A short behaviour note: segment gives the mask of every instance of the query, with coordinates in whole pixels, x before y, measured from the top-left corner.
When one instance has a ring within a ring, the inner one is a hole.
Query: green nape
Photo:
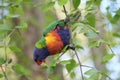
[[[40,49],[46,46],[45,43],[45,38],[42,36],[39,41],[36,42],[35,45],[36,48]]]
[[[64,25],[64,20],[59,20],[61,21],[55,21],[48,25],[48,27],[44,30],[43,35],[45,35],[56,27],[57,23],[58,24],[62,27],[64,27],[65,23]]]

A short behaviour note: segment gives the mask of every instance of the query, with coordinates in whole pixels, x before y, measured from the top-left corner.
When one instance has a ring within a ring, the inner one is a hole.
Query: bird
[[[50,24],[48,26],[43,32],[42,36],[41,37],[35,44],[34,52],[33,54],[33,58],[36,63],[36,64],[41,65],[44,61],[44,63],[46,62],[46,58],[49,56],[55,55],[61,53],[61,52],[65,46],[69,45],[70,41],[70,29],[66,22],[63,20],[56,20],[58,21],[54,21]]]

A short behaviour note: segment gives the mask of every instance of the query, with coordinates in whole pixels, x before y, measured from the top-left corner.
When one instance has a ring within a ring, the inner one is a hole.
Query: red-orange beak
[[[43,61],[45,64],[46,60],[44,58],[42,61],[38,61],[40,60],[36,61],[37,65],[41,65]]]
[[[37,65],[41,65],[42,62],[40,61],[36,61]]]

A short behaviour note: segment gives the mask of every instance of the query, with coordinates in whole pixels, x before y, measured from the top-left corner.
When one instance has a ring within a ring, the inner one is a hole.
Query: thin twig
[[[63,5],[64,12],[66,16],[66,19],[64,21],[66,25],[69,21],[70,23],[70,19],[67,13],[65,6]]]
[[[73,14],[75,14],[73,17],[73,21],[76,22],[78,21],[81,16],[81,13],[79,9],[78,11],[77,11]]]
[[[90,66],[84,65],[80,65],[83,67],[93,68],[95,68]]]
[[[115,54],[110,45],[111,44],[107,44],[108,48],[110,49],[113,54]]]
[[[76,56],[78,60],[78,62],[80,66],[79,65],[80,69],[82,80],[84,80],[83,71],[82,70],[82,66],[81,62],[79,58],[76,50],[74,50]]]
[[[67,16],[67,12],[65,6],[63,5],[64,12],[66,16],[65,22],[70,22],[70,19],[68,15]],[[72,43],[72,38],[71,40],[72,37],[72,33],[71,35],[72,31],[71,28],[69,33],[70,35],[70,43]],[[66,25],[69,26],[69,25],[70,24]]]
[[[57,58],[57,62],[59,60],[62,55],[64,55],[67,50],[66,50]]]
[[[10,36],[14,33],[16,29],[14,28],[13,27],[12,31],[7,35]]]
[[[67,17],[68,17],[66,9],[64,5],[63,6],[64,12],[66,16]]]
[[[4,67],[0,66],[2,71],[5,78],[5,80],[8,80],[6,73],[3,68]]]
[[[112,78],[107,75],[107,77],[110,79],[108,80],[112,80]]]

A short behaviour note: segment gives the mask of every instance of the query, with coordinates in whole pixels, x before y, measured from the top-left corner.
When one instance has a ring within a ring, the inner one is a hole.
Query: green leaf
[[[23,29],[27,29],[28,26],[26,22],[24,22],[21,24],[22,28]]]
[[[18,74],[23,75],[28,75],[29,73],[29,71],[22,66],[23,65],[17,64],[13,66],[12,65],[12,69]]]
[[[93,1],[89,0],[86,2],[86,9],[90,8],[90,5],[91,7],[92,2]]]
[[[120,38],[120,34],[115,32],[114,31],[113,36],[116,37]]]
[[[72,29],[71,30],[73,31],[77,28],[85,25],[82,23],[74,23],[72,27],[71,26]]]
[[[111,80],[111,79],[108,74],[102,71],[98,72],[103,76],[110,79]]]
[[[100,44],[100,41],[93,41],[89,43],[88,47],[91,48],[97,46],[97,48]]]
[[[73,6],[76,10],[81,2],[81,0],[72,0]]]
[[[12,67],[12,68],[15,72],[19,74],[23,74],[23,67],[21,65],[17,64],[13,66]]]
[[[88,22],[89,25],[93,27],[95,27],[96,20],[95,19],[95,15],[91,13],[88,13],[85,17]]]
[[[118,15],[116,14],[111,21],[111,23],[116,24],[120,18],[120,15]]]
[[[109,12],[107,15],[106,13],[106,16],[108,19],[112,24],[116,24],[119,19],[119,15],[116,14],[113,18],[112,16]]]
[[[23,14],[24,16],[24,11],[22,7],[23,6],[18,6],[20,7],[16,7],[15,9],[18,13],[22,15]],[[19,17],[19,16],[18,15],[18,17]]]
[[[77,65],[74,59],[70,59],[69,62],[70,60],[70,64],[67,64],[66,67],[67,71],[70,72],[74,69]]]
[[[13,5],[17,5],[21,3],[22,2],[24,1],[22,0],[15,0]]]
[[[81,45],[77,44],[76,46],[75,44],[75,48],[80,49],[84,49]]]
[[[88,31],[84,33],[85,36],[89,38],[96,38],[97,36],[97,34],[93,32]]]
[[[106,16],[111,22],[112,16],[109,12],[108,14],[107,12]]]
[[[11,18],[17,18],[21,16],[17,14],[10,14],[5,16],[6,19]]]
[[[106,63],[107,62],[115,56],[115,54],[106,54],[102,59],[102,63]]]
[[[71,78],[74,78],[75,77],[75,73],[73,72],[70,73]]]
[[[95,27],[89,27],[91,31],[95,31],[95,33],[99,34],[99,31],[96,30]]]
[[[42,63],[41,68],[43,69],[47,69],[48,67],[46,63]]]
[[[92,75],[87,79],[89,80],[98,80],[98,79],[100,75],[101,74],[97,73],[93,75]]]
[[[82,23],[74,23],[73,27],[74,26],[84,26],[84,24]]]
[[[4,58],[0,58],[0,66],[5,63],[5,62]]]
[[[69,1],[67,0],[58,0],[58,4],[60,5],[64,5]]]
[[[23,22],[23,24],[22,22],[20,26],[16,26],[16,28],[19,28],[24,30],[27,29],[28,25],[27,27],[27,23]]]
[[[72,63],[69,61],[71,60],[64,60],[60,62],[60,64],[65,65]]]
[[[0,25],[0,34],[4,34],[10,30],[11,30],[7,25],[1,24]]]
[[[63,52],[67,50],[68,46],[67,44],[62,50],[61,52]]]
[[[48,74],[53,74],[56,68],[55,66],[49,66],[47,70]]]
[[[86,79],[88,80],[97,80],[98,79],[100,74],[99,73],[96,69],[90,69],[84,73],[86,75],[90,77],[88,78]]]
[[[120,16],[120,10],[119,8],[116,12],[116,14]]]
[[[4,77],[3,74],[0,74],[0,78],[3,78]]]
[[[87,29],[83,28],[81,28],[79,32],[80,33],[85,33]]]
[[[7,7],[4,6],[0,5],[0,9],[3,9]]]
[[[50,66],[54,67],[58,66],[57,65],[56,61],[53,61],[50,65]],[[55,58],[55,60],[56,60],[56,59]]]
[[[55,2],[50,2],[44,7],[44,11],[48,11],[50,9],[54,6]]]
[[[98,0],[94,1],[97,6],[100,6],[100,4],[102,0]]]
[[[95,69],[90,69],[83,74],[85,74],[90,76],[95,74],[99,72]]]
[[[16,46],[10,46],[9,48],[14,52],[21,52],[21,49]]]

